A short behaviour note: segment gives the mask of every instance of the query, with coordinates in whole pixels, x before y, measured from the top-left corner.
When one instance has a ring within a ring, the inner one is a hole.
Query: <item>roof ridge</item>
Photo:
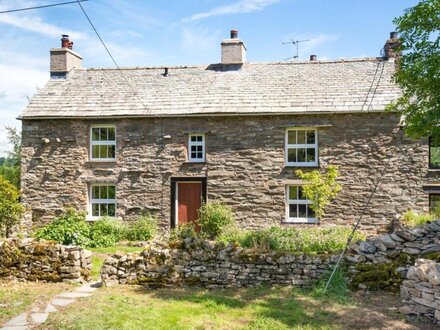
[[[382,57],[367,57],[363,58],[353,58],[331,59],[327,60],[307,61],[293,61],[285,62],[287,61],[273,62],[247,62],[243,64],[243,66],[256,65],[298,65],[309,64],[313,65],[320,64],[348,63],[363,62],[374,62],[387,61]],[[166,68],[171,69],[186,69],[206,67],[213,65],[222,65],[222,63],[213,63],[211,64],[204,64],[182,65],[176,65],[144,66],[122,67],[118,68],[113,67],[98,67],[84,68],[85,70],[90,71],[124,70],[162,70]]]

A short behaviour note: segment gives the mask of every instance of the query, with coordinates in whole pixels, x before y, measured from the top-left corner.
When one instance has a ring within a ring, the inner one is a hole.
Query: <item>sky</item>
[[[221,39],[228,38],[230,29],[237,29],[247,48],[247,62],[271,62],[284,61],[295,54],[296,50],[292,44],[282,44],[292,40],[310,40],[299,44],[300,59],[304,60],[314,53],[321,59],[334,59],[378,56],[390,32],[396,29],[391,21],[406,9],[415,5],[418,0],[191,0],[90,0],[81,3],[119,66],[163,66],[219,63]],[[74,50],[83,55],[83,67],[114,67],[114,65],[77,4],[62,6],[0,15],[0,157],[9,149],[6,138],[5,125],[20,128],[21,122],[16,119],[25,108],[31,98],[49,79],[49,49],[59,47],[61,34],[68,34],[74,43]],[[0,11],[63,2],[67,0],[0,0]]]

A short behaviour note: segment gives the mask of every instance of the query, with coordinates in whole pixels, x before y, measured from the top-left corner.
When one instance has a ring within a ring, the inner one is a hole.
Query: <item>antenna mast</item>
[[[296,45],[296,55],[293,56],[286,59],[284,60],[287,61],[293,59],[299,60],[299,43],[311,41],[309,40],[289,40],[291,41],[283,42],[281,43],[284,45],[289,44]]]

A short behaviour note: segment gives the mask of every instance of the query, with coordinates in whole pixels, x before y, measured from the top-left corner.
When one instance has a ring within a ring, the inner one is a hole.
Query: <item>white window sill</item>
[[[207,162],[204,160],[189,160],[184,163],[191,164],[203,164]]]
[[[315,224],[317,223],[317,219],[315,218],[289,218],[291,219],[286,219],[281,223],[286,224]]]

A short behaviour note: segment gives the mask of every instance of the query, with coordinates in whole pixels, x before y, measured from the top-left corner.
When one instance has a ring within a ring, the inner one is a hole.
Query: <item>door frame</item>
[[[177,223],[177,205],[178,201],[177,200],[178,196],[177,191],[177,186],[179,182],[194,182],[201,183],[202,187],[202,199],[205,204],[207,200],[207,177],[171,177],[171,190],[170,207],[171,211],[170,220],[170,225],[171,229],[175,228]]]

